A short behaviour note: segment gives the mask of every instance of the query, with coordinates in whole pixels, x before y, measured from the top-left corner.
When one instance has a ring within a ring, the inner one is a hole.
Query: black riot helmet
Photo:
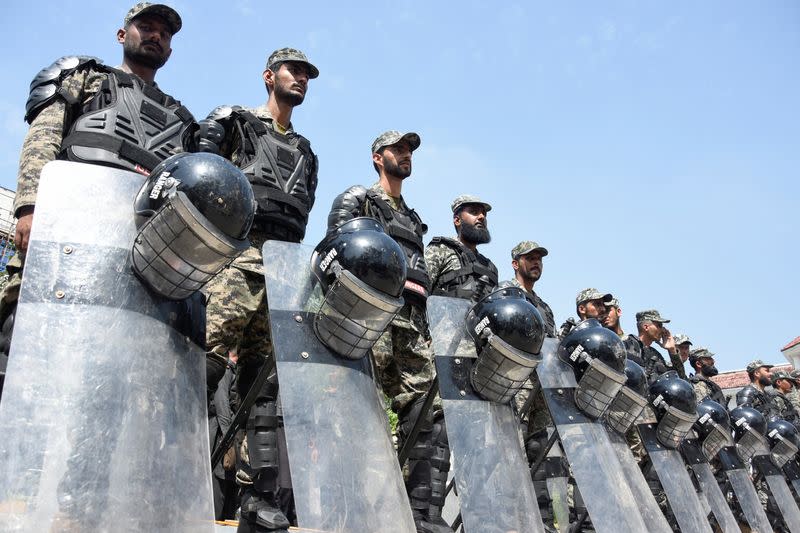
[[[788,421],[781,419],[774,419],[768,422],[767,433],[767,438],[771,448],[771,457],[773,462],[781,469],[790,460],[795,457],[800,449],[800,435],[796,427]]]
[[[495,290],[478,301],[468,312],[465,319],[467,332],[475,342],[478,357],[473,366],[470,376],[471,383],[476,392],[487,400],[503,403],[510,401],[519,390],[541,360],[539,355],[545,335],[544,322],[538,310],[526,297],[524,291],[516,287],[508,287]]]
[[[574,397],[576,405],[581,411],[593,418],[599,418],[609,406],[626,381],[625,369],[626,351],[623,343],[617,334],[605,328],[595,319],[588,319],[581,322],[564,337],[558,347],[558,357],[573,368],[578,385]]]
[[[726,409],[719,403],[709,398],[705,398],[697,404],[696,412],[698,417],[693,427],[698,436],[704,454],[708,460],[712,460],[723,447],[729,446],[733,445],[733,440],[731,435],[730,418]]]
[[[696,399],[692,385],[685,380],[679,378],[676,371],[672,370],[662,374],[649,386],[649,399],[658,421],[657,432],[657,437],[663,446],[670,448],[676,448],[691,429],[697,417],[696,408]]]
[[[731,424],[736,445],[737,452],[743,460],[748,461],[755,455],[767,454],[769,451],[769,444],[766,437],[767,431],[767,422],[762,413],[752,407],[742,406],[738,406],[730,411]]]
[[[220,156],[208,153],[182,153],[167,158],[156,166],[136,196],[134,203],[136,225],[139,230],[132,251],[133,271],[155,292],[169,299],[183,299],[200,289],[204,284],[249,247],[247,237],[254,218],[256,204],[251,186],[242,171]]]
[[[405,255],[397,242],[386,234],[378,221],[367,216],[350,220],[331,231],[316,247],[311,259],[311,268],[326,296],[314,320],[314,329],[319,340],[337,354],[349,359],[359,359],[365,356],[404,304],[402,293],[406,277],[406,266]]]
[[[625,434],[639,416],[647,403],[647,382],[644,369],[636,362],[626,359],[625,364],[625,372],[626,380],[624,385],[609,407],[606,413],[606,421],[610,427],[621,434]]]

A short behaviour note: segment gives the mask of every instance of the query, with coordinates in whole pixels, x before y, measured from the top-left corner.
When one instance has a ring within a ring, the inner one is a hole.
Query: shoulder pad
[[[212,120],[218,121],[223,120],[231,116],[237,106],[221,105],[212,110],[206,118]]]
[[[344,193],[362,199],[366,197],[368,192],[368,189],[362,185],[355,185],[348,188]]]
[[[442,244],[450,247],[455,248],[460,250],[462,246],[461,246],[460,242],[455,239],[448,237],[440,236],[431,238],[430,245],[437,245]]]
[[[30,123],[40,110],[56,98],[63,79],[76,70],[87,64],[101,65],[101,59],[89,56],[64,56],[39,72],[31,82],[29,95],[26,105],[25,120]]]
[[[745,403],[751,403],[757,396],[757,392],[755,388],[751,386],[745,386],[744,388],[737,392],[736,396],[738,405]]]

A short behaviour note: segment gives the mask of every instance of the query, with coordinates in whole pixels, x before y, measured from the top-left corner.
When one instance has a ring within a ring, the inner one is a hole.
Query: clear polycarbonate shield
[[[267,241],[262,248],[273,345],[275,352],[291,475],[299,527],[311,530],[345,533],[397,532],[413,533],[415,529],[383,403],[376,386],[369,357],[353,360],[337,357],[318,340],[313,330],[314,312],[323,300],[319,287],[313,283],[310,269],[311,247],[276,241]]]
[[[554,526],[560,532],[566,532],[569,528],[569,512],[568,489],[568,479],[565,477],[548,477],[546,480],[546,487],[551,500],[551,505],[553,510]]]
[[[783,470],[787,478],[790,482],[796,493],[800,496],[800,464],[796,458],[791,460],[784,465]]]
[[[632,492],[636,495],[640,513],[648,526],[648,531],[652,533],[658,532],[667,533],[672,531],[664,515],[654,497],[625,437],[614,431],[608,431],[609,439],[622,469],[626,481]]]
[[[455,474],[456,484],[465,530],[493,533],[518,532],[540,532],[544,531],[525,454],[522,448],[518,425],[510,405],[482,400],[469,386],[469,374],[477,354],[473,340],[466,333],[465,316],[472,303],[467,300],[435,296],[428,298],[427,309],[439,381],[439,386]]]
[[[213,507],[206,406],[204,335],[205,313],[199,296],[182,302],[169,302],[150,293],[133,275],[129,258],[136,233],[132,201],[144,178],[137,174],[105,167],[58,161],[47,165],[42,173],[0,413],[0,531],[55,531],[132,532],[149,531],[213,531]]]
[[[725,473],[744,517],[751,529],[760,533],[769,533],[773,531],[748,472],[734,446],[722,448],[718,456],[720,460],[721,466]]]
[[[726,533],[740,531],[739,526],[713,473],[707,459],[706,450],[706,442],[701,443],[694,439],[685,439],[681,445],[681,450],[685,463],[690,467],[711,510],[721,530]],[[712,454],[712,458],[716,456],[717,451]]]
[[[710,532],[711,528],[706,516],[704,504],[698,496],[678,451],[664,447],[658,439],[659,429],[655,423],[639,423],[637,427],[644,446],[663,489],[678,524],[682,532]]]
[[[753,465],[755,470],[764,476],[770,491],[780,511],[784,521],[791,532],[800,532],[800,510],[791,493],[791,491],[780,469],[776,466],[768,455],[761,455],[753,458]]]
[[[560,361],[556,354],[557,341],[547,338],[544,342],[541,352],[543,357],[536,369],[548,408],[557,430],[559,438],[594,527],[598,531],[631,532],[647,531],[648,527],[639,510],[638,503],[640,496],[633,494],[605,428],[601,422],[590,419],[578,410],[573,399],[574,392],[577,385],[572,367]]]

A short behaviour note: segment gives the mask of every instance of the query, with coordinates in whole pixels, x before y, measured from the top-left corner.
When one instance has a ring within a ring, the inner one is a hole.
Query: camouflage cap
[[[694,366],[694,362],[701,358],[707,357],[708,358],[712,358],[716,355],[706,348],[702,347],[690,350],[689,356],[688,360],[689,358],[690,365]]]
[[[319,70],[313,64],[309,62],[306,56],[302,51],[292,48],[286,48],[275,50],[269,57],[266,64],[266,68],[274,71],[272,67],[278,63],[287,62],[298,62],[303,63],[307,66],[309,70],[308,74],[310,79],[318,78],[319,74]]]
[[[372,144],[372,153],[375,153],[382,148],[386,146],[390,146],[396,144],[402,140],[406,140],[409,144],[412,152],[420,146],[421,142],[420,136],[416,133],[412,132],[404,133],[394,130],[390,130],[383,133],[376,138]]]
[[[469,204],[475,204],[483,206],[487,213],[491,211],[492,207],[488,202],[482,201],[479,197],[472,195],[464,194],[466,195],[460,195],[454,199],[451,205],[452,212],[455,213],[463,206]]]
[[[789,373],[792,378],[797,380],[800,379],[800,370],[793,370]]]
[[[170,27],[173,35],[179,32],[182,27],[182,20],[178,13],[170,7],[163,4],[154,4],[147,2],[141,2],[134,5],[127,13],[124,19],[124,26],[127,27],[133,19],[146,14],[151,14],[163,18]]]
[[[746,372],[753,372],[759,368],[763,367],[772,368],[774,365],[764,363],[761,359],[757,359],[748,363],[746,367]]]
[[[601,300],[606,303],[610,302],[614,297],[609,293],[603,293],[595,288],[587,288],[578,292],[576,299],[576,305],[579,305],[588,301],[597,300]]]
[[[788,380],[793,382],[795,381],[788,372],[782,370],[780,371],[776,371],[772,373],[772,384],[776,383],[777,380],[782,379]]]
[[[533,251],[539,251],[543,257],[549,254],[548,253],[547,249],[541,246],[535,241],[522,241],[513,248],[511,252],[512,259],[517,259],[519,256],[527,254]]]
[[[607,302],[606,303],[606,307],[614,307],[618,309],[619,309],[619,302],[617,298],[613,297]]]
[[[678,334],[673,336],[674,337],[674,341],[676,346],[687,343],[691,346],[693,344],[688,336],[684,334]]]
[[[671,321],[663,317],[660,314],[656,309],[650,309],[652,310],[647,310],[636,313],[636,320],[637,324],[644,321],[649,321],[662,323],[668,323]]]

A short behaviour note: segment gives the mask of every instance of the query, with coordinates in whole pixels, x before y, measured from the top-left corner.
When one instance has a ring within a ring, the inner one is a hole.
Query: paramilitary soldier
[[[641,345],[641,351],[648,382],[652,383],[658,376],[669,370],[676,370],[680,378],[687,379],[676,349],[674,339],[669,331],[664,325],[671,321],[662,317],[657,310],[652,309],[636,313],[636,318],[638,333],[638,339]],[[671,362],[667,363],[662,354],[652,346],[654,342],[669,352]]]
[[[434,237],[425,250],[425,261],[431,281],[431,294],[468,299],[476,302],[498,285],[498,270],[492,261],[477,251],[477,245],[490,242],[490,234],[487,222],[487,214],[491,209],[491,205],[472,195],[460,195],[452,202],[453,222],[457,235],[456,239],[445,237]]]
[[[614,297],[606,303],[606,315],[602,325],[613,331],[622,339],[625,346],[628,359],[644,367],[644,362],[641,355],[641,346],[634,335],[624,333],[621,324],[620,319],[622,312],[618,299]]]
[[[769,398],[764,389],[772,383],[771,369],[774,365],[767,364],[759,359],[749,362],[745,369],[751,382],[736,393],[736,402],[737,406],[746,406],[754,408],[762,414],[768,421],[775,412]]]
[[[115,68],[102,64],[98,58],[83,56],[64,56],[37,74],[32,83],[24,120],[31,124],[21,151],[14,211],[17,222],[14,239],[18,254],[7,264],[10,278],[0,299],[0,321],[3,325],[1,347],[7,352],[35,208],[40,173],[47,163],[56,159],[103,165],[134,171],[147,175],[157,164],[171,155],[181,152],[195,122],[190,112],[176,100],[159,89],[154,80],[156,73],[170,58],[172,37],[181,29],[182,21],[177,12],[168,6],[144,2],[135,4],[126,14],[122,28],[117,30],[116,37],[123,50],[122,64]]]
[[[380,180],[369,188],[357,185],[349,188],[334,199],[328,219],[328,232],[351,219],[365,215],[379,220],[388,235],[392,236],[405,252],[407,266],[407,278],[403,295],[406,303],[374,346],[372,351],[383,390],[392,400],[392,409],[398,413],[401,440],[408,434],[421,409],[422,398],[432,382],[435,372],[426,315],[426,301],[430,285],[424,254],[423,237],[427,229],[416,212],[407,205],[401,194],[403,182],[412,173],[412,154],[420,145],[420,135],[390,130],[380,135],[372,144],[372,162]],[[438,410],[423,423],[406,467],[406,485],[417,531],[438,533],[451,531],[441,516],[449,467],[449,448],[442,413]]]
[[[688,360],[694,372],[689,378],[694,388],[696,399],[698,403],[704,399],[709,398],[727,408],[727,401],[720,386],[709,378],[718,375],[718,370],[715,365],[714,353],[703,347],[699,347],[690,351]]]
[[[800,380],[800,370],[792,370],[789,374],[794,384],[794,388],[791,392],[787,393],[787,396],[795,407],[799,414],[800,412],[800,382],[797,380]]]
[[[797,411],[789,398],[789,393],[794,389],[794,382],[789,373],[782,371],[777,371],[772,374],[772,383],[774,390],[769,394],[772,405],[775,412],[778,417],[789,422],[795,426],[800,422],[800,418]]]
[[[318,163],[308,140],[294,131],[291,122],[292,110],[304,101],[309,80],[318,77],[319,71],[300,50],[283,47],[269,55],[263,77],[268,95],[266,104],[254,109],[232,106],[217,107],[208,117],[222,127],[201,129],[198,144],[201,149],[218,152],[242,169],[252,186],[257,203],[255,219],[249,235],[250,247],[208,285],[207,328],[208,385],[211,390],[215,389],[230,353],[238,354],[238,387],[240,398],[246,396],[264,361],[272,355],[261,248],[266,239],[299,243],[304,237],[309,214],[315,199]],[[290,526],[286,516],[278,507],[279,455],[277,445],[277,377],[274,371],[263,387],[249,413],[246,441],[250,465],[236,476],[245,486],[241,507],[241,518],[238,531],[284,531]]]

